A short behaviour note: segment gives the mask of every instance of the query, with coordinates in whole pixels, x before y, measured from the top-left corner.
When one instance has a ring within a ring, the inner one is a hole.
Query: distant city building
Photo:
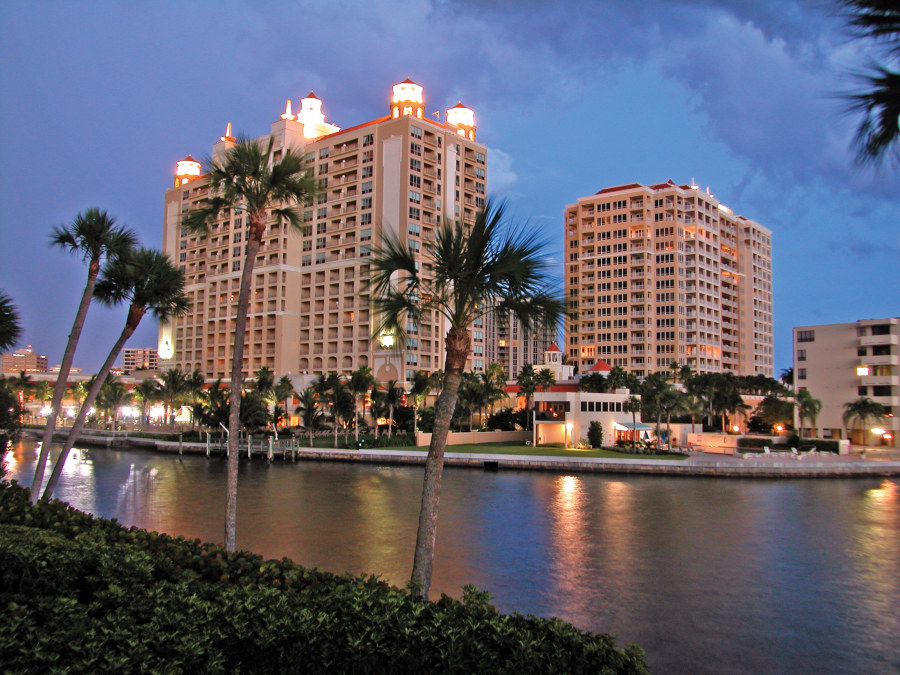
[[[8,353],[0,355],[0,369],[5,374],[19,373],[23,371],[27,373],[44,373],[48,372],[48,360],[46,355],[39,354],[33,351],[32,345],[27,345],[25,348],[17,350],[12,353]]]
[[[527,331],[522,329],[518,320],[513,315],[505,322],[495,321],[494,334],[486,336],[487,342],[487,348],[491,350],[489,354],[489,361],[496,361],[503,366],[507,379],[515,379],[525,365],[529,364],[537,368],[541,363],[545,353],[551,345],[558,349],[555,344],[557,337],[555,328],[540,328]]]
[[[57,364],[49,368],[49,373],[54,374],[58,374],[61,369],[61,364]],[[70,375],[82,374],[82,368],[74,366],[72,366],[69,371]]]
[[[146,348],[125,348],[122,352],[122,369],[127,372],[131,372],[137,370],[159,370],[159,357],[157,349],[152,347]]]
[[[900,419],[895,415],[900,408],[900,318],[862,320],[846,323],[794,327],[793,335],[794,386],[798,389],[807,389],[813,397],[822,402],[822,409],[813,428],[808,420],[804,421],[803,435],[837,439],[850,438],[854,444],[897,446],[897,437],[900,432]],[[844,423],[845,405],[864,396],[884,406],[889,417],[869,424],[865,431],[856,430]],[[885,433],[873,433],[871,429],[880,429]]]
[[[388,234],[415,252],[426,275],[430,264],[424,254],[443,218],[471,223],[486,201],[487,148],[477,142],[474,112],[460,103],[445,111],[444,119],[426,109],[424,88],[408,79],[393,86],[388,115],[343,130],[325,121],[321,100],[312,93],[303,98],[295,116],[290,103],[261,141],[272,139],[276,162],[289,147],[304,154],[322,187],[316,202],[300,209],[305,224],[301,233],[291,232],[271,218],[254,270],[244,357],[244,375],[250,375],[265,365],[279,376],[353,371],[364,365],[370,367],[378,381],[410,381],[417,370],[432,372],[443,368],[445,324],[436,313],[415,330],[410,327],[403,345],[395,335],[375,335],[377,322],[368,285],[371,257]],[[209,377],[229,377],[237,300],[247,225],[243,211],[226,211],[205,237],[182,228],[183,215],[204,204],[208,196],[208,176],[201,174],[201,165],[190,156],[177,163],[174,187],[166,192],[163,248],[185,272],[193,308],[190,313],[160,326],[159,351],[163,365],[200,370]],[[487,337],[496,333],[490,321],[479,319],[472,324],[473,353],[467,368],[480,373],[490,360]],[[212,149],[213,160],[221,160],[236,143],[229,127]]]
[[[773,348],[771,231],[755,222],[737,214],[696,185],[677,185],[671,181],[649,186],[636,183],[606,188],[565,207],[565,293],[574,313],[566,322],[566,345],[569,361],[584,373],[600,359],[639,376],[668,369],[673,361],[699,372],[730,372],[774,376]]]

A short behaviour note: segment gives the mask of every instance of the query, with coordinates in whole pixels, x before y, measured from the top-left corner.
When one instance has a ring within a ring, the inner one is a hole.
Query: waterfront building
[[[900,317],[882,319],[867,319],[848,323],[802,326],[793,328],[793,354],[794,384],[797,389],[807,389],[813,397],[821,401],[822,407],[814,426],[804,419],[803,436],[853,440],[854,444],[897,446],[897,437],[900,432],[900,419],[895,415],[900,408]],[[885,407],[889,416],[869,424],[867,430],[853,429],[844,424],[845,405],[864,396]],[[872,433],[873,428],[882,433]]]
[[[34,351],[30,344],[23,348],[10,353],[0,354],[0,368],[3,374],[17,374],[24,371],[26,373],[48,373],[48,360],[46,355],[40,354]]]
[[[439,113],[427,113],[424,88],[408,79],[392,87],[388,115],[343,129],[326,121],[322,101],[312,92],[301,100],[297,115],[292,112],[291,100],[261,142],[272,140],[275,160],[289,148],[302,152],[322,189],[314,204],[301,208],[305,225],[301,233],[289,232],[271,219],[255,267],[244,356],[245,377],[266,366],[280,376],[353,371],[362,366],[371,367],[378,381],[410,381],[416,369],[431,372],[443,368],[445,325],[436,313],[402,341],[395,335],[373,335],[377,324],[369,291],[370,258],[385,236],[394,237],[419,255],[425,273],[430,269],[424,251],[443,218],[472,222],[485,203],[487,176],[487,149],[476,141],[475,112],[460,103],[448,109],[441,122]],[[174,186],[166,192],[163,246],[185,273],[193,307],[190,313],[160,326],[159,349],[163,367],[198,368],[209,377],[229,377],[241,264],[244,256],[245,215],[239,211],[225,212],[205,237],[190,232],[180,225],[185,214],[208,198],[208,178],[190,155],[177,164]],[[468,369],[481,373],[489,361],[488,339],[497,333],[492,323],[480,319],[473,323],[473,352]],[[212,150],[213,160],[221,159],[235,143],[230,124]]]
[[[122,352],[122,369],[126,372],[132,372],[136,370],[147,370],[154,371],[159,370],[158,350],[154,347],[147,348],[124,348]]]
[[[569,360],[583,373],[601,359],[638,376],[668,369],[673,361],[699,372],[732,372],[738,374],[774,375],[772,301],[771,231],[757,223],[736,213],[696,185],[677,185],[672,181],[653,185],[631,184],[608,187],[565,207],[565,292],[574,312],[566,322],[566,345]]]

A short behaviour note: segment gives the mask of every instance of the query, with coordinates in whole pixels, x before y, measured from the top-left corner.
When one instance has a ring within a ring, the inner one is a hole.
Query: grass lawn
[[[586,450],[564,449],[560,447],[546,446],[533,447],[520,444],[500,443],[465,444],[447,446],[447,453],[476,453],[499,454],[527,456],[545,456],[581,458],[591,457],[625,459],[661,459],[678,461],[686,459],[686,456],[680,455],[657,454],[649,455],[639,455],[624,453],[608,450]],[[414,449],[427,452],[428,446],[422,446]]]

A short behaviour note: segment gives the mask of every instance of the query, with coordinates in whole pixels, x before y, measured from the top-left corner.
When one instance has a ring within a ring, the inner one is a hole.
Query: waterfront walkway
[[[900,476],[900,450],[867,449],[865,459],[858,454],[840,455],[821,453],[793,455],[788,452],[767,455],[760,453],[745,456],[694,452],[685,459],[666,459],[583,457],[573,450],[571,455],[553,456],[455,452],[449,449],[445,456],[445,465],[490,470],[535,470],[577,472],[748,478],[828,478]],[[357,450],[310,448],[297,445],[303,439],[294,439],[293,443],[277,446],[270,458],[264,442],[254,443],[252,458],[257,461],[335,461],[395,465],[424,465],[427,452],[416,449],[367,449]],[[115,437],[84,434],[78,444],[112,447],[130,446],[168,453],[207,454],[208,450],[219,457],[224,453],[224,448],[203,443],[183,443],[136,437],[119,436]],[[245,454],[247,445],[242,445],[241,456]]]

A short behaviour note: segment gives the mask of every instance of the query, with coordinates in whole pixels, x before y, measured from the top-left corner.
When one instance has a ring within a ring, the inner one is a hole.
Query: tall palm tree
[[[865,446],[865,429],[869,424],[878,422],[887,415],[887,411],[885,407],[879,403],[866,397],[860,397],[859,399],[844,404],[845,411],[842,417],[845,425],[850,425],[852,431],[861,431],[861,444]]]
[[[799,431],[802,436],[803,424],[804,420],[810,420],[813,432],[812,436],[816,438],[816,421],[823,405],[821,401],[813,397],[809,390],[805,389],[801,389],[798,393],[796,398],[797,412],[799,424]]]
[[[136,385],[133,392],[136,400],[141,407],[141,421],[142,425],[148,423],[148,410],[150,406],[154,401],[159,400],[160,394],[160,387],[158,382],[154,379],[150,378],[146,378]]]
[[[199,403],[203,393],[206,379],[203,373],[199,368],[195,368],[190,374],[186,374],[185,379],[185,398],[190,407],[191,421],[191,431],[193,431],[195,422],[194,407]]]
[[[520,372],[517,376],[516,381],[520,394],[525,397],[525,407],[527,424],[526,425],[527,430],[531,428],[531,421],[533,416],[529,412],[532,407],[531,401],[538,387],[537,376],[532,364],[528,363],[523,366]]]
[[[299,393],[299,405],[294,409],[300,418],[300,424],[306,430],[309,440],[309,446],[313,448],[313,436],[314,432],[320,429],[322,424],[322,413],[319,407],[319,402],[317,393],[314,387],[308,387]]]
[[[189,213],[184,224],[191,230],[205,234],[223,210],[246,211],[248,227],[235,320],[234,346],[232,355],[228,469],[225,524],[225,547],[228,552],[234,552],[236,544],[238,449],[243,371],[244,343],[254,267],[271,212],[279,224],[285,223],[298,232],[302,226],[302,217],[294,205],[307,203],[316,192],[317,185],[302,155],[289,148],[285,149],[280,160],[275,159],[274,136],[265,145],[259,141],[242,137],[227,152],[220,162],[209,162],[209,184],[211,196],[204,206]]]
[[[32,486],[32,501],[38,499],[53,436],[76,349],[94,291],[97,278],[104,262],[113,262],[132,251],[138,241],[132,230],[116,225],[115,218],[96,208],[90,208],[76,216],[70,225],[54,227],[50,237],[50,244],[81,258],[88,266],[87,279],[66,345],[54,389]]]
[[[22,332],[21,323],[17,309],[11,298],[5,293],[0,290],[0,352],[5,352],[15,347],[21,337]]]
[[[342,394],[341,390],[344,389],[344,384],[340,376],[336,373],[329,374],[321,374],[312,385],[317,395],[325,417],[332,424],[333,440],[333,447],[338,448],[338,429],[340,417],[339,405]]]
[[[413,429],[414,435],[417,430],[417,425],[418,409],[424,403],[426,395],[430,392],[433,386],[434,377],[423,370],[418,370],[414,372],[412,381],[410,384],[409,394],[413,401],[414,406]]]
[[[641,399],[633,395],[623,402],[622,407],[623,412],[630,413],[632,416],[632,428],[631,443],[633,449],[636,444],[636,415],[642,411],[642,404]]]
[[[49,499],[59,480],[67,457],[72,447],[77,440],[84,425],[88,411],[93,404],[101,387],[125,343],[133,334],[144,316],[149,312],[159,320],[164,321],[170,317],[185,314],[190,308],[190,301],[185,292],[185,276],[166,255],[158,251],[141,248],[131,253],[127,258],[119,259],[105,265],[102,278],[96,283],[95,295],[103,304],[113,305],[126,300],[129,304],[125,324],[122,331],[96,376],[57,460],[43,495],[43,499]],[[32,492],[36,494],[41,485],[33,485]]]
[[[417,326],[434,312],[445,320],[449,328],[445,338],[445,359],[443,388],[437,402],[434,427],[426,463],[419,523],[411,582],[425,598],[430,588],[442,471],[448,435],[464,367],[471,350],[470,326],[474,320],[491,312],[508,315],[512,311],[525,331],[538,324],[555,327],[563,312],[563,304],[551,291],[541,244],[536,235],[525,232],[520,228],[505,227],[502,206],[489,203],[477,215],[472,225],[446,222],[437,229],[435,240],[426,246],[424,258],[432,264],[420,267],[418,257],[401,241],[385,237],[378,254],[372,259],[372,282],[379,321],[377,334],[388,333],[404,337],[408,321]]]
[[[501,364],[493,361],[481,375],[484,402],[493,414],[495,404],[500,401],[506,399],[507,395],[505,390],[506,382],[506,372]]]
[[[354,398],[354,427],[355,439],[358,444],[359,441],[359,403],[370,391],[375,385],[375,380],[371,369],[367,366],[361,366],[356,370],[351,373],[346,386]]]
[[[874,64],[869,72],[856,75],[865,89],[847,95],[850,111],[862,113],[862,120],[858,128],[856,139],[858,161],[863,164],[876,163],[886,155],[896,162],[900,157],[900,153],[894,152],[900,140],[900,128],[897,123],[900,118],[900,6],[894,0],[840,0],[846,18],[856,38],[870,40],[881,49],[882,62]],[[890,65],[884,65],[885,59]]]
[[[402,388],[399,387],[396,380],[391,380],[386,383],[385,390],[385,402],[388,407],[388,430],[387,432],[388,438],[392,438],[393,416],[395,407],[400,407],[404,393]]]

